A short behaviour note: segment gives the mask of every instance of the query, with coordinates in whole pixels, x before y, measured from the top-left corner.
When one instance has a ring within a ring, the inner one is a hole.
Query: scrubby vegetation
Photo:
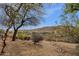
[[[4,34],[4,30],[0,29],[0,35],[3,34]]]
[[[34,43],[34,44],[38,43],[44,39],[43,36],[38,33],[34,32],[32,34],[32,39],[31,39]]]
[[[79,29],[75,27],[71,27],[63,26],[58,26],[60,27],[53,28],[48,31],[50,32],[45,31],[41,32],[39,31],[41,35],[42,33],[42,35],[44,38],[44,40],[51,41],[56,41],[60,42],[58,41],[62,42],[75,43],[79,43],[79,38],[78,40],[79,36]],[[43,30],[43,29],[42,28],[42,30]],[[54,29],[54,30],[53,31],[53,29]],[[52,31],[51,32],[51,30],[52,30]]]
[[[27,35],[27,33],[22,32],[18,32],[17,36],[15,37],[18,39],[25,40],[29,40],[26,38],[31,37],[31,35]]]
[[[71,53],[67,55],[72,55],[73,55],[71,51],[74,51],[74,49],[72,46],[75,47],[77,50],[79,56],[78,48],[79,50],[79,45],[76,43],[79,43],[79,19],[78,15],[75,14],[79,11],[79,6],[78,6],[79,4],[65,4],[63,5],[67,8],[62,8],[60,9],[64,9],[63,12],[63,13],[62,17],[64,22],[63,22],[64,24],[59,25],[61,26],[57,26],[49,28],[49,27],[41,29],[39,28],[40,29],[31,30],[27,30],[27,31],[23,29],[24,30],[18,30],[23,26],[35,26],[39,24],[41,19],[43,15],[44,14],[42,10],[43,8],[44,7],[48,5],[46,3],[46,5],[39,3],[35,4],[37,3],[31,3],[27,4],[23,3],[19,3],[14,4],[1,4],[0,7],[3,11],[4,12],[3,15],[0,15],[1,21],[0,20],[0,25],[5,27],[5,31],[4,32],[1,28],[0,31],[0,46],[1,44],[0,49],[1,55],[5,55],[3,54],[7,53],[7,50],[11,50],[13,51],[9,51],[9,55],[10,54],[16,55],[21,53],[19,53],[22,49],[23,49],[22,53],[27,54],[29,54],[29,52],[27,52],[33,50],[33,53],[30,53],[30,54],[37,53],[40,55],[42,54],[39,52],[43,52],[43,54],[47,55],[47,52],[49,56],[50,55],[55,51],[56,54],[60,53],[60,55],[62,55],[67,52],[67,53],[69,52]],[[43,46],[44,47],[40,47],[36,45],[36,44],[40,45],[38,43],[42,44]],[[12,29],[12,31],[9,30]],[[59,19],[58,17],[57,19]],[[54,50],[53,48],[54,46]],[[14,50],[12,50],[13,48]],[[70,50],[72,49],[73,49],[73,50]],[[16,51],[20,51],[18,52]],[[64,54],[66,55],[68,54]],[[60,21],[61,23],[61,20]],[[52,50],[52,53],[51,52]]]
[[[43,31],[43,29],[42,29],[43,32],[41,32],[41,30],[38,31],[38,32],[35,32],[34,31],[32,32],[32,31],[20,31],[20,32],[18,32],[17,37],[18,39],[21,39],[21,40],[27,40],[28,39],[28,40],[32,40],[33,42],[37,41],[38,43],[39,41],[46,40],[46,41],[57,41],[58,42],[60,41],[60,42],[68,42],[68,43],[79,43],[79,29],[75,27],[60,26],[56,28],[52,28],[51,30],[49,30],[49,32],[46,31]],[[54,29],[53,31],[52,29]],[[29,32],[31,32],[30,34]],[[51,30],[52,30],[52,31]]]
[[[24,37],[26,37],[26,34],[24,33],[18,33],[16,37],[18,39],[22,39],[23,41]]]

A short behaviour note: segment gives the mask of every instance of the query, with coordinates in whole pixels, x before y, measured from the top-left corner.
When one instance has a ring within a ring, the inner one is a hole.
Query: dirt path
[[[76,46],[77,48],[78,44],[74,44],[61,42],[55,42],[51,41],[53,42],[46,41],[42,41],[40,44],[42,45],[33,45],[31,41],[26,42],[28,41],[24,41],[18,40],[20,41],[11,42],[13,41],[7,41],[7,46],[5,50],[6,51],[4,55],[16,55],[14,56],[19,55],[24,56],[22,55],[27,56],[27,55],[30,56],[38,56],[36,55],[41,56],[57,56],[57,55],[59,56],[68,55],[66,56],[71,55],[77,55],[75,54],[79,55],[78,52],[78,48],[76,51]],[[1,49],[1,44],[0,47]]]

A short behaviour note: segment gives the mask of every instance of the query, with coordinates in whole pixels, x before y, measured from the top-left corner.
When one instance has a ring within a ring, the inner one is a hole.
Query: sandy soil
[[[35,45],[30,41],[25,41],[27,40],[23,41],[21,40],[17,40],[13,42],[9,40],[5,41],[7,42],[7,45],[5,49],[5,53],[2,55],[13,56],[68,56],[79,55],[79,44],[68,43],[62,42],[58,42],[50,41],[52,42],[48,41],[44,41],[40,42],[40,44]],[[0,41],[0,51],[2,47],[2,41]]]

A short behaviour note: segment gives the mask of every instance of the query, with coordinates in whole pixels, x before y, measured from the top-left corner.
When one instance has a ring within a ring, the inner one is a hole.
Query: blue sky
[[[54,4],[50,5],[46,4],[44,6],[44,13],[45,13],[42,17],[43,22],[42,20],[41,23],[39,25],[35,26],[28,26],[27,29],[31,29],[43,27],[51,26],[55,26],[60,25],[60,19],[61,21],[60,15],[63,13],[62,8],[64,5],[65,4],[60,3],[62,4]],[[23,29],[26,29],[26,27],[23,27]],[[21,29],[22,29],[22,28],[21,27]]]
[[[45,22],[43,22],[43,25],[48,26],[49,24],[49,26],[53,25],[54,26],[59,25],[60,17],[61,13],[62,15],[62,10],[63,4],[53,4],[53,5],[46,7],[45,8],[46,15],[43,16],[43,20],[44,18]],[[58,22],[58,24],[55,23]]]
[[[35,26],[22,27],[21,29],[31,29],[43,27],[51,26],[55,26],[60,25],[60,15],[63,13],[62,8],[64,4],[60,3],[61,4],[53,4],[47,5],[49,4],[44,4],[44,10],[43,10],[45,14],[43,15],[41,20],[44,20],[42,21],[41,22],[39,25]],[[2,15],[2,14],[0,10],[0,15]]]

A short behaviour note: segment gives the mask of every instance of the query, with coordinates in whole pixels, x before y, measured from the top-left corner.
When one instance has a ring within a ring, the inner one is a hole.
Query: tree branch
[[[18,29],[23,25],[25,21],[24,20],[25,17],[27,13],[27,10],[24,14],[24,15],[22,19],[21,24],[16,28]]]
[[[22,2],[16,11],[17,12],[18,12],[23,4]]]
[[[79,11],[79,8],[75,8],[72,10],[76,10]]]

